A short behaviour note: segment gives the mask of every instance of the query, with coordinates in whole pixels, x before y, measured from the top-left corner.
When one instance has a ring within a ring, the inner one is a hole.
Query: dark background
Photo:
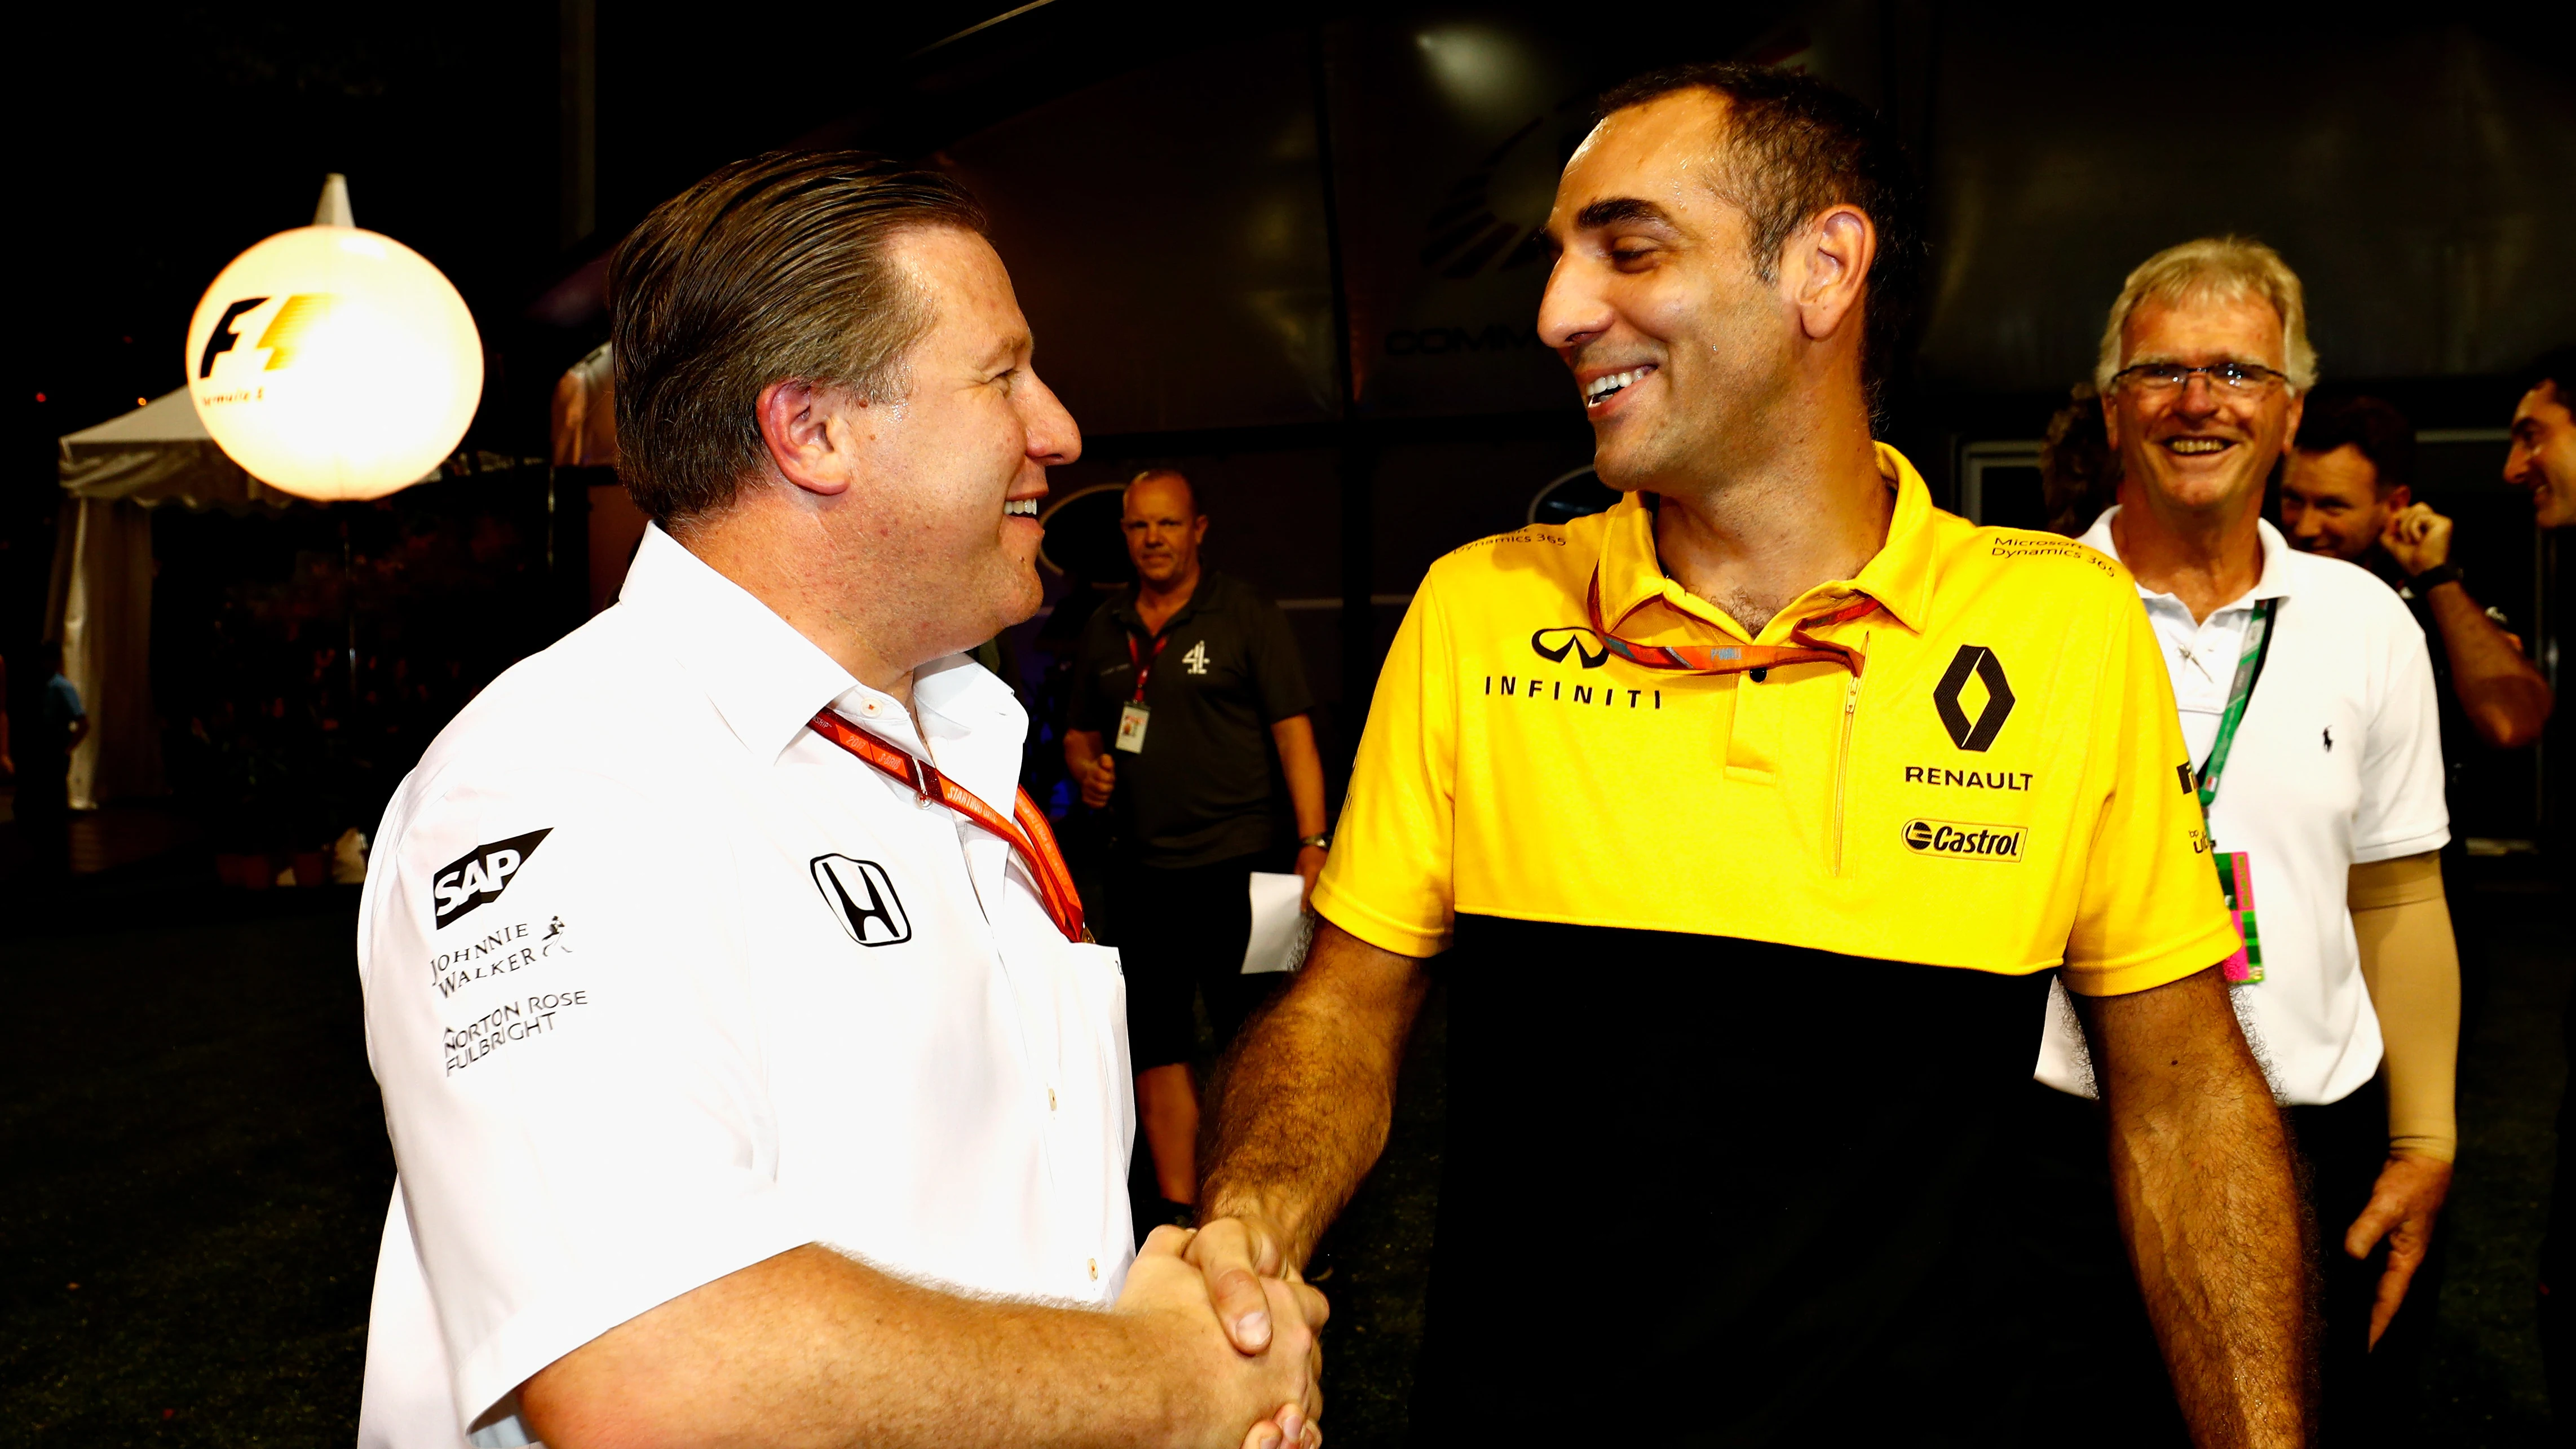
[[[0,474],[0,647],[23,688],[39,632],[58,502],[53,441],[182,384],[182,333],[204,285],[242,248],[308,219],[325,171],[348,174],[357,222],[415,247],[459,285],[487,344],[487,390],[468,448],[542,460],[553,381],[606,335],[599,263],[634,219],[720,162],[787,143],[864,145],[949,166],[979,190],[1040,340],[1038,364],[1085,428],[1087,456],[1054,479],[1061,498],[1156,461],[1190,469],[1214,517],[1210,557],[1288,605],[1322,702],[1317,718],[1336,789],[1383,646],[1424,566],[1444,550],[1524,521],[1540,489],[1587,464],[1590,440],[1561,367],[1530,332],[1545,267],[1526,244],[1598,89],[1654,64],[1727,56],[1806,66],[1883,108],[1915,154],[1934,200],[1930,310],[1888,428],[1949,503],[1988,522],[2039,523],[2032,459],[2049,412],[2090,369],[2103,313],[2129,267],[2169,243],[2220,230],[2259,235],[2302,272],[2325,376],[2391,396],[2425,429],[2426,495],[2457,518],[2474,589],[2513,618],[2555,683],[2565,617],[2554,549],[2496,477],[2519,364],[2576,334],[2576,56],[2558,9],[2135,11],[1940,3],[1152,6],[1057,0],[993,23],[1005,0],[773,12],[491,3],[53,6],[16,20],[26,135],[16,461]],[[384,1167],[337,896],[248,906],[207,891],[202,855],[150,863],[51,901],[8,896],[0,973],[29,1005],[39,1045],[13,1057],[0,1157],[26,1185],[0,1220],[0,1256],[18,1263],[0,1366],[15,1417],[85,1441],[345,1439]],[[363,827],[431,732],[491,674],[579,622],[598,592],[574,486],[536,466],[424,485],[377,504],[155,516],[154,695],[179,802],[221,825],[247,768],[285,767],[294,784],[261,805],[304,835]],[[2456,1297],[2453,1443],[2508,1443],[2537,1423],[2523,1298],[2558,1068],[2549,1033],[2567,964],[2533,924],[2523,974],[2502,973],[2473,1026],[2463,1090],[2495,1110],[2469,1124],[2460,1221],[2487,1225]],[[1437,1074],[1418,1060],[1391,1166],[1363,1202],[1340,1333],[1345,1403],[1395,1424],[1437,1145]],[[2562,718],[2542,751],[2482,756],[2460,806],[2463,834],[2547,847],[2564,827],[2543,808],[2571,757]],[[2468,908],[2531,924],[2557,912],[2564,858],[2518,856]],[[1044,690],[1038,620],[1013,640],[1020,683]],[[341,681],[315,657],[355,625],[363,668]],[[284,724],[218,748],[255,705]],[[1084,553],[1069,513],[1049,557]]]
[[[17,299],[32,337],[19,456],[0,495],[0,643],[15,661],[35,640],[52,531],[51,440],[178,385],[182,332],[201,287],[242,247],[306,218],[325,170],[349,174],[358,222],[417,247],[459,284],[485,334],[489,382],[469,446],[509,458],[545,456],[545,398],[563,368],[605,337],[600,261],[636,217],[719,162],[778,144],[861,144],[950,166],[983,194],[1041,344],[1038,363],[1086,429],[1087,456],[1055,479],[1059,498],[1153,460],[1190,468],[1212,503],[1214,559],[1290,605],[1323,703],[1317,719],[1338,779],[1379,654],[1421,569],[1445,549],[1521,522],[1541,487],[1588,462],[1588,438],[1561,367],[1530,331],[1546,265],[1528,240],[1599,88],[1654,63],[1730,55],[1808,67],[1882,107],[1915,152],[1933,198],[1933,281],[1918,360],[1897,390],[1889,432],[1949,503],[1988,522],[2039,523],[2030,460],[2048,411],[2089,370],[2103,312],[2126,270],[2161,245],[2216,230],[2261,236],[2303,273],[2326,377],[2389,394],[2427,431],[2431,499],[2458,515],[2477,593],[2509,614],[2554,678],[2559,631],[2526,513],[2495,480],[2518,365],[2576,332],[2576,291],[2564,239],[2576,231],[2576,66],[2538,7],[2363,25],[2347,11],[2268,8],[2178,45],[2155,24],[2039,6],[1877,3],[1627,5],[1614,23],[1569,7],[1243,4],[1212,12],[1062,0],[990,24],[999,3],[849,8],[795,43],[724,13],[467,2],[430,11],[314,5],[59,8],[35,17],[35,254],[42,281]],[[575,516],[510,559],[553,580],[512,639],[541,640],[579,620],[593,594]],[[2539,840],[2546,751],[2483,767],[2462,809],[2471,835]],[[444,485],[452,507],[527,514],[542,477],[530,470]],[[163,566],[205,573],[209,532],[155,523]],[[214,706],[178,696],[155,701],[174,736]]]

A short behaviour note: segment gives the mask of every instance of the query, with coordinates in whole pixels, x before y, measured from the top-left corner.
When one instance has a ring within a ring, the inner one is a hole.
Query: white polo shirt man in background
[[[2431,1297],[2405,1298],[2431,1241],[2457,1142],[2451,1101],[2458,1030],[2458,975],[2436,854],[2449,837],[2434,687],[2423,633],[2394,594],[2360,567],[2296,550],[2260,514],[2266,477],[2289,446],[2314,369],[2298,279],[2269,247],[2230,237],[2172,247],[2133,271],[2109,319],[2097,380],[2125,473],[2120,498],[2081,539],[2129,567],[2165,653],[2207,825],[2249,948],[2228,970],[2239,1018],[2292,1118],[2325,1248],[2324,1442],[2357,1443],[2406,1429],[2404,1345],[2430,1337]],[[2063,1092],[2092,1095],[2082,1037],[2059,987],[2036,1076]]]
[[[1171,1228],[1135,1254],[1124,1189],[1133,1126],[1116,956],[1090,943],[1043,818],[1016,790],[1026,719],[1008,687],[957,653],[1032,613],[1045,469],[1078,456],[1075,423],[1030,369],[1031,338],[974,203],[953,182],[856,153],[778,153],[727,167],[648,217],[612,261],[621,460],[650,528],[615,608],[497,680],[442,733],[389,807],[359,926],[367,1031],[399,1172],[377,1276],[360,1438],[363,1446],[717,1444],[1272,1445],[1313,1441],[1316,1294],[1289,1284],[1267,1297],[1274,1347],[1237,1354]]]

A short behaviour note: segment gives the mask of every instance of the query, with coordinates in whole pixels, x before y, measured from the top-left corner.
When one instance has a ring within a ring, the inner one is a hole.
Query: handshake
[[[1321,1445],[1320,1343],[1317,1335],[1329,1314],[1325,1298],[1286,1266],[1279,1234],[1256,1220],[1227,1216],[1197,1230],[1157,1227],[1141,1246],[1114,1312],[1131,1316],[1152,1339],[1148,1351],[1166,1362],[1184,1362],[1209,1399],[1185,1417],[1209,1424],[1197,1441],[1218,1449],[1309,1449]],[[1250,1423],[1237,1439],[1233,1426]]]

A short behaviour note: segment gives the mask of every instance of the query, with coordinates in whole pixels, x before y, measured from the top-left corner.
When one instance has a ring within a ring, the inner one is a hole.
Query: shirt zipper
[[[1830,874],[1839,878],[1842,872],[1844,849],[1846,787],[1852,738],[1855,731],[1857,703],[1860,693],[1860,678],[1856,672],[1848,681],[1835,780],[1832,820],[1832,849]],[[1868,636],[1864,634],[1863,658],[1867,654]]]

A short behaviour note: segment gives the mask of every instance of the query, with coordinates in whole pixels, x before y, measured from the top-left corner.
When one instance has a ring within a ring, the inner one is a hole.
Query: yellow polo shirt
[[[1897,494],[1886,546],[1855,578],[1818,584],[1754,635],[1661,573],[1648,500],[1633,494],[1602,515],[1485,539],[1448,554],[1430,569],[1386,658],[1315,909],[1379,948],[1424,958],[1446,950],[1458,915],[1734,938],[1876,960],[2022,976],[2061,965],[2074,990],[2109,995],[2155,987],[2220,962],[2238,943],[2216,886],[2160,651],[2125,570],[2098,552],[2056,535],[1977,527],[1937,509],[1911,463],[1883,444],[1878,457]],[[1859,678],[1830,662],[1715,677],[1649,670],[1602,649],[1587,607],[1596,574],[1605,628],[1637,643],[1785,644],[1794,625],[1868,595],[1879,611],[1813,632],[1864,654]]]

